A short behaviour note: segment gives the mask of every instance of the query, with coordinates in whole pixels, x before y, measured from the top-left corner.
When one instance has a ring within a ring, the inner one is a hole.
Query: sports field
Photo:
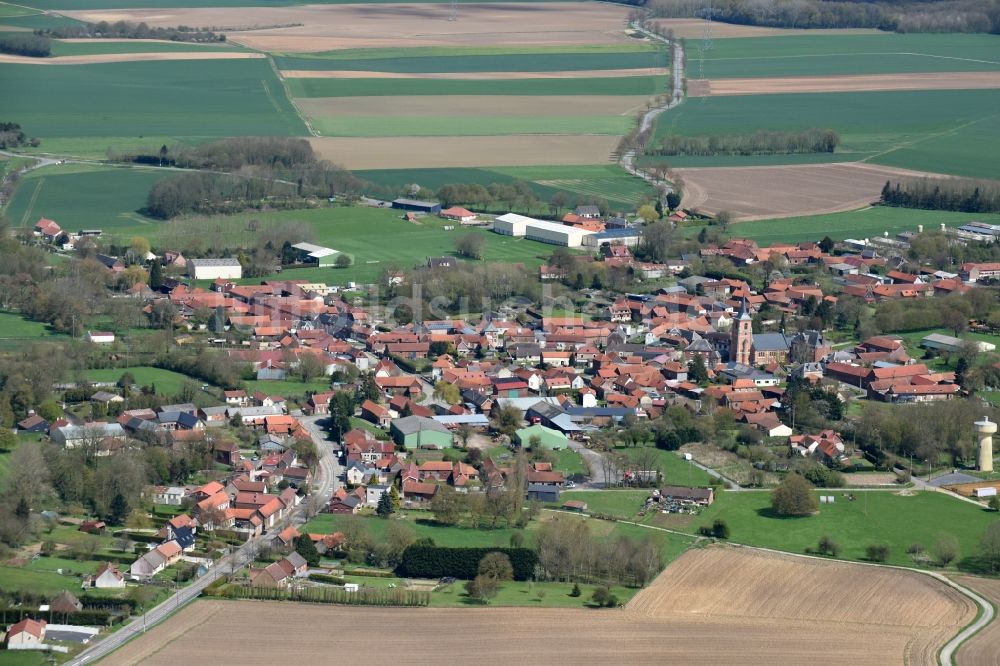
[[[88,137],[105,149],[109,145],[100,137],[145,136],[149,135],[199,137],[262,135],[305,135],[307,130],[284,95],[280,82],[265,59],[251,60],[213,60],[150,62],[135,62],[66,66],[4,65],[0,77],[3,89],[19,93],[0,95],[0,116],[17,120],[27,133],[41,137]]]

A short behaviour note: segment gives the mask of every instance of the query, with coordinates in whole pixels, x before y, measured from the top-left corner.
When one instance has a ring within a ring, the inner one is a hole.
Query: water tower
[[[983,420],[974,423],[979,438],[978,459],[978,470],[985,472],[993,472],[993,446],[992,437],[997,431],[997,424],[989,420],[985,415]]]

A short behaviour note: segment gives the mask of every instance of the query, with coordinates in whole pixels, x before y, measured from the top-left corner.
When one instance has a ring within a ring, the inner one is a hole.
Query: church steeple
[[[751,361],[753,337],[752,326],[752,318],[749,313],[747,301],[744,297],[731,329],[730,360],[746,365],[750,365]]]

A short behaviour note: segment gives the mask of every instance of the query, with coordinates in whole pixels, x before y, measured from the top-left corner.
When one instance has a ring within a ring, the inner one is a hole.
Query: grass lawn
[[[81,582],[79,577],[75,575],[61,575],[52,571],[36,571],[29,568],[21,568],[6,566],[0,566],[0,588],[7,591],[20,590],[53,596],[64,590],[69,590],[75,594],[79,591]]]
[[[877,206],[858,210],[823,215],[745,222],[730,227],[731,236],[753,239],[763,245],[782,242],[819,241],[826,235],[835,240],[876,236],[886,232],[892,236],[903,231],[916,231],[918,225],[923,225],[926,232],[936,229],[943,223],[947,226],[959,226],[975,220],[993,224],[1000,224],[1000,214],[979,214],[886,207]],[[694,237],[702,227],[688,227],[683,230],[685,236]]]
[[[42,666],[48,663],[47,658],[47,654],[43,651],[14,651],[4,650],[0,652],[0,666]]]
[[[568,500],[585,501],[588,505],[587,513],[596,513],[614,516],[623,519],[632,519],[642,507],[650,493],[648,489],[634,490],[567,491],[560,494],[560,505]]]
[[[657,454],[664,485],[695,486],[708,486],[711,478],[708,473],[685,460],[675,452],[667,451],[648,446],[641,452],[649,450],[653,451]],[[617,447],[617,451],[627,457],[631,455],[640,455],[640,449],[625,447]]]
[[[99,564],[95,561],[82,561],[57,557],[43,557],[32,560],[24,568],[31,571],[40,572],[57,572],[60,568],[64,576],[70,574],[76,575],[93,574]]]
[[[313,393],[327,391],[330,387],[329,381],[314,381],[307,384],[300,381],[290,381],[248,380],[243,383],[249,395],[258,390],[271,396],[278,395],[285,398],[305,397],[307,391]]]
[[[8,351],[16,349],[22,345],[40,341],[45,339],[62,340],[68,341],[69,337],[63,334],[57,333],[44,323],[31,321],[15,313],[0,312],[0,351]]]
[[[143,386],[155,384],[157,393],[169,396],[179,394],[184,381],[192,381],[199,387],[204,383],[200,380],[191,378],[183,374],[155,367],[139,366],[140,367],[100,369],[85,370],[85,374],[88,380],[96,382],[117,382],[122,375],[127,372],[133,375],[137,384]],[[217,396],[209,394],[213,398],[218,400]]]
[[[556,456],[555,469],[562,472],[568,477],[578,475],[589,476],[589,471],[581,455],[572,449],[567,448],[552,452]]]
[[[1000,90],[956,90],[726,96],[704,98],[684,104],[663,114],[657,123],[656,138],[672,134],[690,136],[717,134],[745,134],[760,130],[792,130],[818,127],[836,129],[842,140],[837,152],[852,154],[858,158],[867,157],[878,163],[957,175],[987,178],[1000,178],[1000,165],[995,159],[996,142],[983,140],[983,136],[997,136],[1000,132],[1000,114],[995,113],[1000,101]]]
[[[153,61],[64,66],[6,65],[4,69],[4,87],[22,94],[0,96],[0,116],[18,119],[26,133],[46,139],[52,137],[184,136],[199,137],[263,135],[282,136],[307,135],[307,130],[284,94],[284,90],[267,60],[263,59],[239,60]]]
[[[668,83],[666,76],[635,76],[631,77],[610,77],[543,79],[515,79],[493,80],[355,78],[291,78],[286,80],[290,94],[294,97],[395,96],[438,95],[488,95],[499,96],[522,95],[653,95],[666,92]]]
[[[436,545],[447,547],[508,547],[513,532],[522,531],[525,537],[525,545],[529,546],[533,545],[533,530],[538,523],[532,523],[524,530],[505,528],[491,530],[452,526],[443,526],[433,522],[433,514],[426,512],[404,511],[405,521],[414,531],[418,539],[426,537],[433,539]],[[328,514],[319,514],[299,530],[305,533],[332,533],[340,530],[344,522],[356,517],[366,525],[375,540],[379,540],[385,533],[390,521],[373,516],[361,516],[357,517]]]
[[[592,608],[589,601],[596,586],[581,583],[581,595],[577,597],[569,596],[573,588],[573,583],[516,581],[509,581],[500,586],[496,597],[486,605],[494,607],[508,607],[512,606],[570,608]],[[478,606],[483,605],[468,597],[464,590],[462,581],[433,593],[430,605],[434,607],[457,607]],[[623,605],[640,590],[617,586],[609,589]]]
[[[730,528],[732,542],[802,553],[808,547],[815,547],[820,537],[827,535],[840,545],[842,559],[859,560],[864,558],[866,545],[885,543],[891,548],[889,564],[913,565],[905,551],[912,543],[919,543],[930,550],[940,534],[953,534],[960,543],[960,560],[975,555],[980,537],[987,527],[998,519],[996,515],[963,501],[933,492],[918,492],[910,496],[885,491],[853,491],[857,498],[854,502],[847,501],[844,490],[826,490],[821,492],[836,497],[834,505],[822,505],[817,515],[801,518],[775,517],[770,508],[770,492],[719,492],[715,503],[695,520],[676,528],[692,533],[701,525],[710,525],[715,518],[725,520]],[[679,517],[656,515],[653,523],[666,526]]]
[[[687,74],[690,79],[705,78],[712,79],[729,78],[938,72],[994,71],[1000,68],[996,54],[1000,48],[1000,37],[994,35],[950,34],[904,34],[884,32],[876,34],[836,35],[787,35],[779,39],[766,37],[716,40],[711,50],[703,54],[698,44],[691,44],[688,50]]]

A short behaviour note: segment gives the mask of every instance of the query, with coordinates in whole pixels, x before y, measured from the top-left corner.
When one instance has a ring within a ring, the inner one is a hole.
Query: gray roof
[[[418,416],[410,416],[396,419],[391,422],[391,426],[403,434],[406,435],[429,430],[450,434],[446,427],[434,419]]]
[[[188,261],[194,266],[240,266],[240,261],[236,258],[201,258],[199,259],[189,259]]]
[[[753,346],[755,350],[764,351],[788,351],[790,340],[782,333],[759,333],[753,335]]]

